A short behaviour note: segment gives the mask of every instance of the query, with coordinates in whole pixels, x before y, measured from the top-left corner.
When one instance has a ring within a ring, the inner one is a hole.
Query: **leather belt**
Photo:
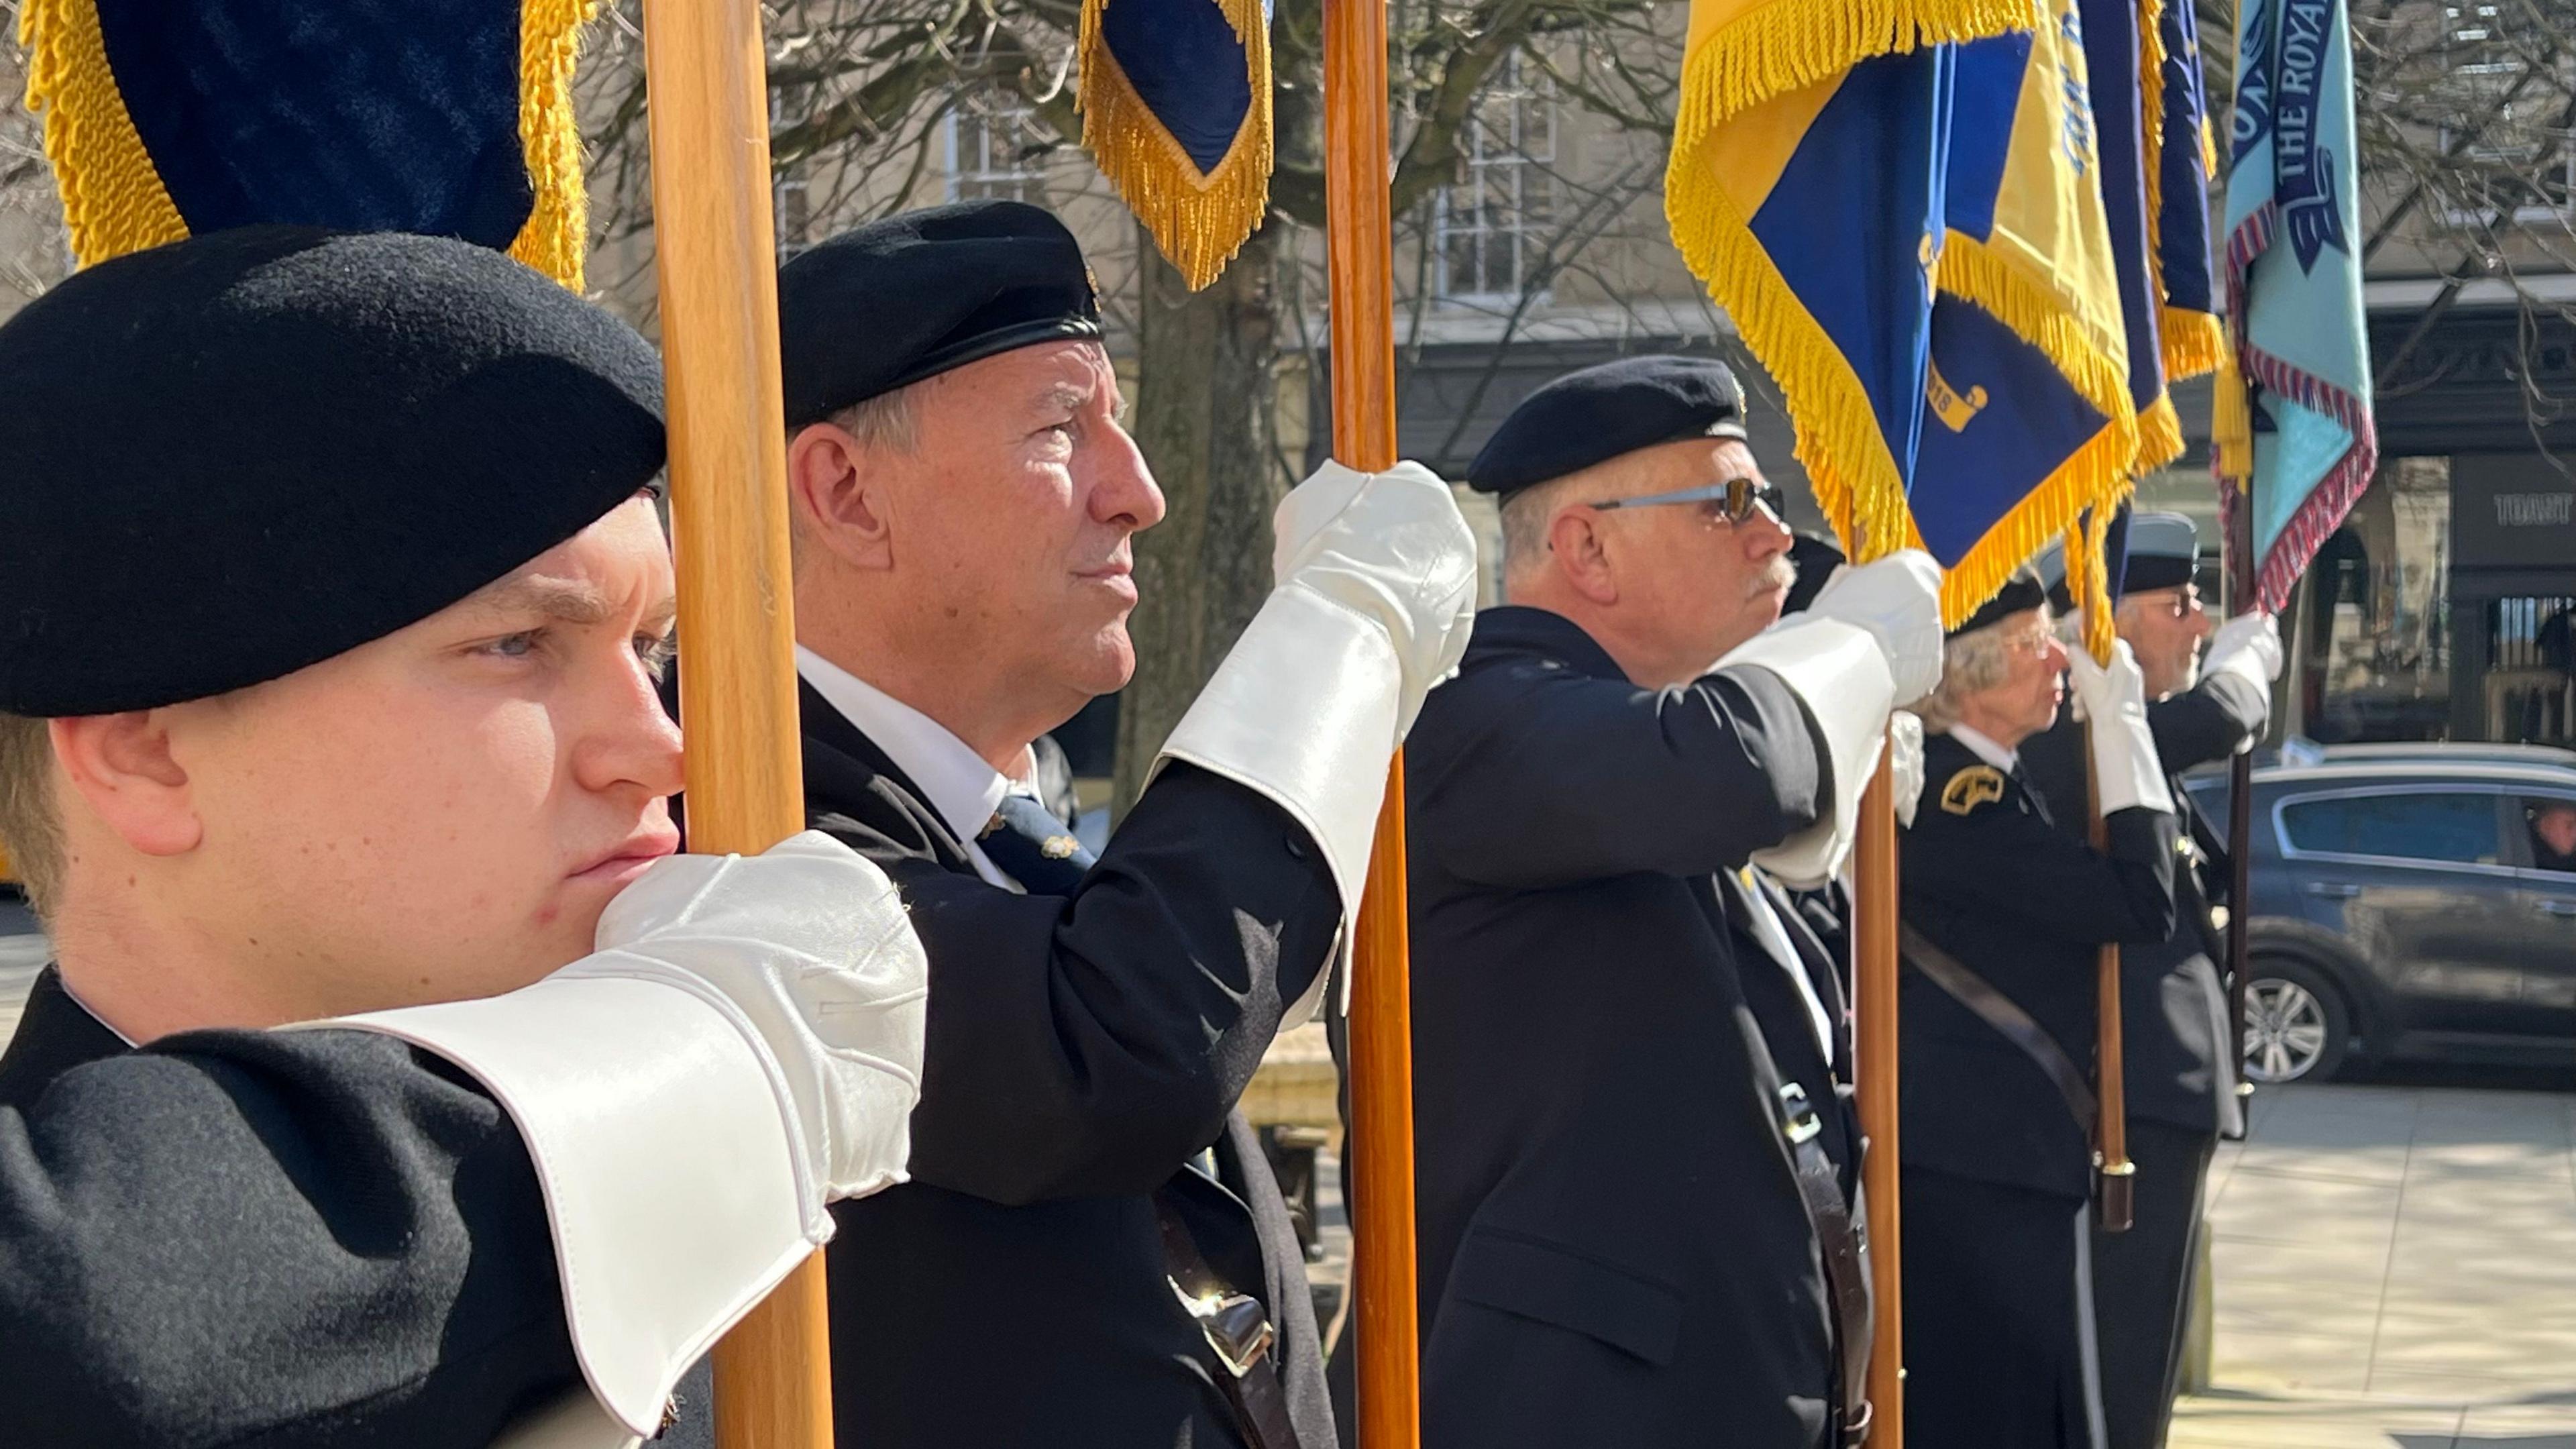
[[[1791,1153],[1794,1177],[1807,1216],[1818,1239],[1823,1270],[1834,1305],[1839,1392],[1835,1413],[1839,1444],[1849,1449],[1865,1440],[1873,1412],[1867,1396],[1867,1371],[1875,1325],[1865,1225],[1846,1206],[1840,1179],[1820,1140],[1821,1127],[1813,1106],[1800,1083],[1780,1084],[1775,1099],[1781,1130]]]
[[[2098,1115],[2098,1103],[2088,1078],[2048,1031],[2018,1005],[1959,960],[1907,924],[1901,926],[1902,954],[1911,965],[2031,1058],[2051,1080],[2089,1141]]]
[[[1259,1299],[1231,1289],[1209,1266],[1176,1207],[1157,1191],[1155,1203],[1168,1283],[1202,1334],[1215,1368],[1211,1376],[1225,1395],[1249,1449],[1300,1449],[1272,1352],[1278,1336]]]

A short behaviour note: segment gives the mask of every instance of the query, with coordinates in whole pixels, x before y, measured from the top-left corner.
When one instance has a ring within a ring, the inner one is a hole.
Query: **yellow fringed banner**
[[[18,35],[28,54],[27,107],[42,115],[44,151],[57,179],[74,258],[82,266],[182,239],[191,232],[127,105],[110,59],[96,0],[22,0]],[[582,289],[587,219],[581,148],[571,88],[580,31],[596,14],[593,0],[494,0],[509,7],[519,42],[517,134],[532,200],[528,217],[507,249],[512,256],[576,290]],[[269,219],[319,225],[342,224],[328,216],[293,215]]]
[[[1193,291],[1217,279],[1264,218],[1274,157],[1271,63],[1266,15],[1260,0],[1215,0],[1243,50],[1250,105],[1221,160],[1208,171],[1200,167],[1121,67],[1102,27],[1110,0],[1084,0],[1077,48],[1080,77],[1076,101],[1082,115],[1082,144]],[[1171,3],[1201,5],[1211,0],[1118,0],[1123,4]]]

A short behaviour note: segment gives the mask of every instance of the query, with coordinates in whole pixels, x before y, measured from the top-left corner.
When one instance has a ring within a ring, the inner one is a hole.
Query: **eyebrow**
[[[605,622],[616,614],[616,605],[594,584],[553,578],[526,576],[501,581],[491,587],[478,602],[484,607],[499,612],[534,612],[557,621],[586,626]]]

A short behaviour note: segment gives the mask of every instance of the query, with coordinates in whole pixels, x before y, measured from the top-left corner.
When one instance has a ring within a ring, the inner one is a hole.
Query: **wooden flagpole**
[[[1863,1162],[1873,1293],[1873,1335],[1867,1387],[1872,1409],[1868,1442],[1872,1449],[1902,1449],[1904,1434],[1899,1097],[1897,830],[1891,762],[1894,744],[1892,735],[1861,801],[1854,861],[1854,979],[1855,1063],[1862,1129],[1868,1146]]]
[[[1420,1440],[1411,1049],[1403,766],[1400,754],[1392,764],[1359,921],[1350,1024],[1355,1323],[1358,1339],[1358,1443],[1365,1449],[1414,1449]],[[1334,453],[1348,467],[1379,472],[1397,462],[1393,340],[1390,147],[1385,0],[1325,0],[1323,17],[1328,265]]]
[[[763,37],[758,0],[647,0],[645,33],[658,278],[669,419],[672,515],[678,586],[689,849],[698,853],[757,852],[804,827],[795,681]],[[832,1449],[832,1412],[823,1257],[815,1253],[715,1348],[717,1442],[722,1449]]]

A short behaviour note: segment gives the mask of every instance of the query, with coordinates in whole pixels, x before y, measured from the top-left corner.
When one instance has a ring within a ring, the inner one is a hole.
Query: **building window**
[[[2445,111],[2463,118],[2458,126],[2440,127],[2439,151],[2446,156],[2461,139],[2469,141],[2442,184],[2450,192],[2446,216],[2451,225],[2471,227],[2556,221],[2568,215],[2576,192],[2576,148],[2568,147],[2558,121],[2566,102],[2565,83],[2538,76],[2525,83],[2536,54],[2556,66],[2556,44],[2535,44],[2533,37],[2508,32],[2522,17],[2501,0],[2467,0],[2444,6],[2442,57]]]
[[[1463,300],[1516,298],[1536,284],[1559,206],[1555,94],[1544,72],[1516,52],[1493,72],[1467,120],[1461,142],[1464,159],[1462,180],[1439,191],[1434,216],[1437,292],[1443,297]]]
[[[951,111],[948,122],[951,200],[997,198],[1044,205],[1045,159],[1054,143],[1036,121],[1032,107],[1014,98],[986,91],[969,94]]]

